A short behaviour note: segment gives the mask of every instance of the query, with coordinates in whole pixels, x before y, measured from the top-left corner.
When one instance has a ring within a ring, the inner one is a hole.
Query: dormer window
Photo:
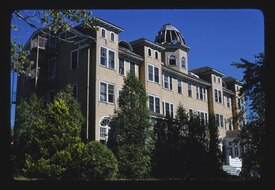
[[[106,38],[106,31],[103,27],[101,30],[101,36],[102,38]]]
[[[114,42],[115,41],[115,37],[113,32],[111,32],[110,35],[110,41]]]
[[[181,60],[181,65],[183,69],[186,69],[186,62],[185,57],[182,57]]]
[[[177,65],[176,60],[177,62],[176,56],[172,55],[171,54],[168,58],[168,61],[169,65],[174,66],[176,66]]]
[[[150,56],[152,56],[152,52],[150,48],[148,48],[148,56],[152,57]]]

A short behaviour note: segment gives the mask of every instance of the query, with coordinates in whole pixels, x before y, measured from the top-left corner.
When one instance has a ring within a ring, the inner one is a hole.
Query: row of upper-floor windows
[[[153,57],[157,60],[160,60],[160,52],[156,50],[154,50],[148,47],[147,50],[147,56],[152,57]]]
[[[106,39],[108,38],[106,37],[109,36],[109,41],[114,42],[115,42],[115,33],[107,30],[104,28],[100,28],[100,37]],[[108,35],[107,34],[108,32]]]
[[[169,55],[168,58],[168,65],[173,66],[177,66],[178,64],[178,60],[176,56],[174,55]],[[187,69],[186,60],[186,59],[183,55],[180,60],[181,68],[185,70]]]

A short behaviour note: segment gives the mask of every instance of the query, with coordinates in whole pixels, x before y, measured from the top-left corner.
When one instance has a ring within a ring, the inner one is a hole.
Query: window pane
[[[107,131],[105,127],[100,127],[100,137],[101,139],[105,139],[106,135],[107,135]]]
[[[221,91],[218,91],[219,97],[219,103],[222,103],[222,100]]]
[[[186,58],[182,57],[181,62],[182,68],[185,69],[186,69],[185,59]]]
[[[170,104],[171,111],[170,109],[171,113],[170,111],[171,117],[173,117],[173,104]]]
[[[124,75],[124,60],[123,59],[119,59],[119,74]]]
[[[192,86],[189,82],[188,84],[188,96],[191,97],[192,97]]]
[[[107,101],[107,85],[104,83],[100,83],[100,101]]]
[[[181,95],[182,91],[182,84],[180,79],[178,79],[178,93],[180,93]]]
[[[154,70],[155,78],[155,82],[159,83],[159,69],[155,67]]]
[[[149,96],[149,107],[150,111],[153,111],[154,113],[154,97],[153,96]]]
[[[115,61],[115,53],[113,51],[109,50],[109,66],[107,67],[114,69]]]
[[[158,52],[155,52],[155,58],[158,59]]]
[[[114,42],[114,33],[111,33],[111,41]]]
[[[169,110],[169,103],[165,103],[165,109],[166,115],[170,115]]]
[[[167,88],[168,90],[168,75],[164,74],[164,88]]]
[[[105,29],[102,29],[101,32],[101,37],[105,38],[105,33],[106,33]]]
[[[173,88],[172,81],[172,77],[170,75],[169,79],[170,79],[169,83],[170,81],[170,90],[174,89]]]
[[[153,81],[153,66],[149,65],[148,66],[148,72],[149,76],[148,76],[150,81]]]
[[[155,97],[155,112],[160,113],[160,98]]]
[[[135,63],[131,62],[130,63],[130,72],[134,72],[135,74]]]
[[[151,49],[148,49],[148,55],[151,56]]]
[[[114,85],[112,85],[108,84],[108,102],[113,103],[114,103]]]
[[[176,64],[176,57],[174,55],[170,55],[169,58],[169,65],[171,65],[175,66]]]
[[[218,93],[216,89],[215,90],[215,101],[218,102]]]
[[[107,49],[102,47],[101,48],[101,59],[100,64],[106,66],[107,64]]]

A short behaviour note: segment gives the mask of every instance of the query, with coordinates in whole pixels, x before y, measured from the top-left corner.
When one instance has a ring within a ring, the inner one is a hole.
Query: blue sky
[[[152,10],[146,9],[136,10],[132,9],[130,10],[92,10],[93,16],[101,18],[124,29],[124,32],[120,33],[120,39],[130,42],[139,38],[145,38],[151,41],[154,41],[156,34],[164,24],[169,23],[173,25],[180,31],[184,38],[187,45],[191,48],[188,59],[189,63],[189,69],[193,69],[205,66],[209,66],[214,68],[223,73],[227,76],[231,76],[241,81],[243,74],[241,70],[229,65],[233,62],[237,62],[242,58],[250,61],[254,61],[254,55],[264,51],[264,18],[262,12],[256,9],[156,9]],[[12,35],[17,37],[17,41],[24,44],[31,35],[34,30],[26,25],[20,20],[13,20],[14,23],[19,25],[19,31],[12,31]]]

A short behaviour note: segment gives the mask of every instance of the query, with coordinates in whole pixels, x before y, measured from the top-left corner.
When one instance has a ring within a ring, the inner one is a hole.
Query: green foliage
[[[70,10],[72,9],[64,10],[57,10],[48,9],[44,10],[35,10],[31,13],[24,10],[18,10],[14,12],[12,20],[16,19],[20,19],[24,21],[26,25],[41,31],[41,27],[48,28],[50,32],[50,36],[59,38],[57,34],[62,31],[70,31],[75,25],[80,24],[86,28],[91,28],[93,20],[94,20],[91,16],[91,11],[83,10]],[[23,74],[29,76],[31,75],[30,69],[33,64],[30,60],[29,57],[30,52],[22,49],[22,44],[18,43],[15,40],[11,44],[11,69],[19,74]],[[11,29],[16,31],[19,30],[18,26],[12,23],[11,25]],[[36,24],[35,20],[38,21],[39,25]],[[61,39],[59,39],[65,41],[67,40]],[[16,38],[13,36],[14,39]]]
[[[208,125],[209,131],[209,166],[209,175],[218,177],[217,176],[221,173],[222,161],[222,155],[221,151],[219,147],[219,135],[218,126],[215,120],[215,116],[214,113],[209,113],[209,121]]]
[[[259,171],[261,176],[263,170],[265,155],[264,147],[266,131],[265,120],[265,84],[264,86],[265,79],[264,70],[265,58],[263,53],[260,53],[255,56],[255,62],[253,63],[248,61],[244,59],[241,59],[241,63],[233,63],[232,65],[245,70],[243,71],[244,75],[243,80],[244,84],[241,93],[249,97],[250,101],[250,109],[251,111],[249,116],[250,120],[247,124],[241,131],[241,144],[244,150],[243,155],[243,163],[242,174],[246,176],[250,176],[255,170]]]
[[[86,145],[85,149],[82,156],[83,160],[81,164],[82,166],[82,170],[81,174],[83,179],[88,180],[108,180],[115,179],[117,175],[118,171],[118,165],[117,160],[113,153],[104,145],[100,142],[92,141]]]
[[[150,161],[152,146],[152,140],[150,136],[151,132],[150,132],[152,124],[150,120],[149,111],[147,107],[147,98],[145,90],[141,82],[137,79],[133,73],[128,73],[124,81],[124,85],[119,99],[119,109],[114,111],[115,113],[110,122],[111,129],[109,134],[108,141],[107,145],[112,151],[115,155],[118,161],[119,167],[119,172],[122,178],[134,178],[138,179],[148,176],[151,169],[150,165]]]

